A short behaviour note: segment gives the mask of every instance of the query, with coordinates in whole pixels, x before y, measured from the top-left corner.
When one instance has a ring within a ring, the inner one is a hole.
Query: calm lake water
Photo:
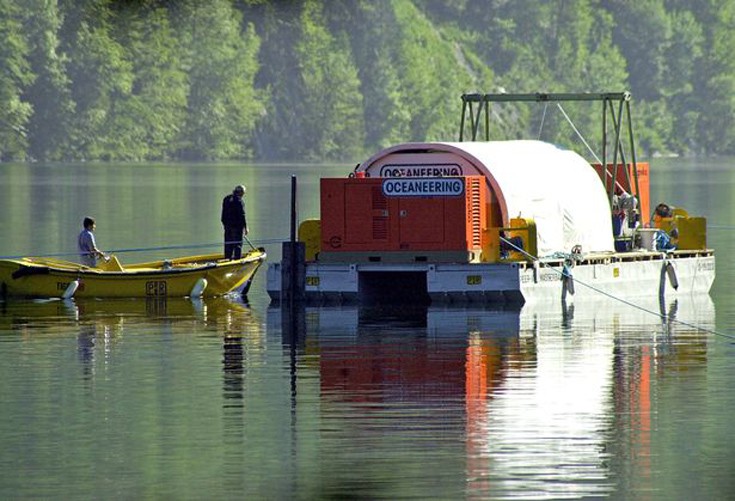
[[[245,303],[238,299],[148,301],[144,300],[0,301],[0,498],[124,499],[397,499],[728,499],[735,498],[735,434],[735,297],[732,289],[735,216],[735,171],[731,160],[652,160],[652,203],[664,201],[709,218],[708,243],[718,251],[717,278],[710,296],[666,301],[662,320],[658,302],[636,304],[645,310],[608,299],[564,308],[539,305],[513,309],[481,307],[376,308],[340,307],[306,308],[290,318],[269,303],[262,268]],[[270,261],[280,260],[280,241],[289,236],[290,175],[298,175],[300,217],[318,217],[318,177],[345,174],[352,166],[152,165],[5,165],[0,165],[0,255],[70,255],[85,214],[97,218],[97,244],[126,262],[219,250],[222,237],[219,216],[221,199],[238,183],[246,183],[251,242],[267,247]]]

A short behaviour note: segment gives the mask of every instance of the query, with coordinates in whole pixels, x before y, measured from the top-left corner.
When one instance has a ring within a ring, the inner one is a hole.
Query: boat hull
[[[354,303],[366,300],[379,300],[382,293],[389,299],[399,289],[409,283],[411,288],[403,298],[427,298],[431,303],[462,302],[513,303],[572,300],[576,297],[614,296],[621,299],[708,293],[715,279],[715,258],[712,250],[678,251],[667,254],[647,251],[591,254],[577,260],[567,271],[568,278],[563,281],[564,259],[544,259],[533,262],[468,263],[333,263],[307,262],[305,266],[305,297],[308,302],[335,302]],[[272,300],[280,301],[282,266],[279,262],[268,266],[267,289]],[[372,278],[379,277],[383,283],[379,284]]]
[[[169,260],[130,265],[124,268],[117,266],[112,269],[92,268],[70,262],[45,258],[29,258],[0,260],[0,288],[3,296],[26,297],[180,297],[195,295],[214,297],[237,291],[247,286],[266,257],[265,251],[255,250],[236,260],[225,260],[218,254],[185,257]]]

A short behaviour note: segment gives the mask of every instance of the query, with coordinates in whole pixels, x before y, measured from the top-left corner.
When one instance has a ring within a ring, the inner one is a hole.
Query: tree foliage
[[[23,100],[30,104],[34,110],[33,119],[29,124],[27,156],[37,158],[59,159],[63,157],[66,144],[65,130],[69,127],[74,111],[74,106],[70,96],[69,79],[66,70],[66,56],[59,51],[59,33],[62,23],[58,7],[43,0],[28,0],[24,14],[23,24],[29,47],[28,62],[35,77],[32,84],[23,89]]]
[[[298,109],[298,120],[301,131],[294,139],[303,141],[294,153],[300,153],[306,160],[331,159],[341,155],[352,156],[360,153],[364,138],[364,130],[361,119],[363,98],[360,92],[357,71],[343,31],[334,36],[326,25],[322,3],[317,0],[305,0],[300,20],[301,34],[295,48],[298,64],[298,80],[303,89],[303,98]]]
[[[735,31],[735,4],[729,0],[551,0],[544,2],[512,2],[505,0],[327,0],[213,0],[205,3],[197,0],[0,0],[0,159],[68,160],[251,159],[270,161],[358,160],[375,150],[403,141],[457,140],[461,94],[467,92],[592,92],[631,90],[634,97],[634,120],[642,153],[735,154]],[[491,136],[496,139],[537,136],[552,142],[574,140],[577,133],[560,115],[542,106],[517,105],[492,111]],[[599,127],[599,110],[571,103],[564,109],[578,128],[594,136]]]
[[[240,13],[232,9],[231,2],[224,0],[205,2],[190,0],[182,7],[177,28],[181,34],[184,49],[182,59],[188,75],[188,112],[181,136],[182,144],[181,157],[194,159],[241,158],[247,156],[249,149],[248,137],[254,128],[256,120],[263,108],[259,93],[253,84],[258,67],[257,60],[259,41],[251,24],[242,25]]]
[[[182,47],[175,35],[165,9],[155,5],[139,8],[130,3],[125,3],[117,8],[114,36],[127,50],[132,78],[129,91],[119,96],[114,115],[111,120],[111,129],[117,132],[110,150],[120,152],[117,156],[129,160],[142,160],[148,158],[168,158],[174,153],[180,141],[178,132],[184,129],[187,108],[187,75],[178,65],[178,55]]]
[[[0,38],[4,41],[0,46],[0,159],[15,159],[23,157],[29,145],[28,136],[29,123],[33,112],[33,106],[22,98],[23,91],[31,86],[35,80],[35,76],[31,70],[29,61],[30,49],[23,28],[23,8],[10,0],[0,0]]]

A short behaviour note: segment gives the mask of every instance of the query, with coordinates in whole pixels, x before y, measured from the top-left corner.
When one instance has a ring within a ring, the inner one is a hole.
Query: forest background
[[[0,0],[0,161],[143,161],[158,160],[353,161],[389,145],[407,141],[457,140],[462,95],[468,92],[632,92],[637,145],[643,154],[735,155],[735,0],[193,0]],[[540,134],[539,124],[544,121],[543,140],[558,142],[573,137],[568,124],[550,119],[539,105],[517,105],[493,111],[491,138],[504,139]],[[580,130],[599,131],[600,111],[571,102],[568,112]]]

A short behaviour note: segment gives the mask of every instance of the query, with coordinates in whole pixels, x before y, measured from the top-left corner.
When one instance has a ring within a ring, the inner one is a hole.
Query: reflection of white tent
[[[584,251],[613,251],[613,240],[611,228],[611,214],[605,189],[596,172],[587,161],[573,151],[564,150],[545,142],[528,140],[506,141],[444,143],[406,143],[383,150],[361,165],[360,169],[368,172],[373,176],[387,177],[397,175],[430,177],[434,175],[450,175],[458,170],[463,175],[483,175],[498,202],[504,225],[517,216],[534,219],[537,225],[539,255],[545,255],[555,252],[569,252],[574,245],[581,245]]]
[[[616,346],[647,347],[652,335],[663,334],[664,342],[698,347],[694,352],[701,358],[701,350],[706,350],[707,330],[713,329],[715,322],[714,303],[708,294],[698,294],[664,304],[666,319],[659,317],[660,305],[656,298],[637,300],[637,306],[605,298],[578,303],[563,316],[561,307],[554,308],[547,304],[525,305],[520,314],[520,337],[535,339],[536,363],[509,364],[503,381],[488,400],[485,422],[475,425],[485,431],[480,445],[492,466],[488,483],[491,487],[490,498],[517,497],[530,499],[607,497],[614,490],[615,479],[608,465],[609,453],[610,433],[619,405],[629,405],[635,395],[628,395],[629,389],[620,387],[624,379],[616,370],[616,362],[620,364],[621,354],[615,352]],[[650,456],[649,443],[642,439],[625,443],[631,457],[642,453]],[[650,433],[649,429],[639,421],[632,434]],[[655,365],[666,360],[662,353],[662,358],[653,357],[648,363]],[[626,403],[615,402],[616,391],[621,393]],[[702,368],[706,367],[705,359],[698,358]],[[638,415],[639,420],[651,417]]]

